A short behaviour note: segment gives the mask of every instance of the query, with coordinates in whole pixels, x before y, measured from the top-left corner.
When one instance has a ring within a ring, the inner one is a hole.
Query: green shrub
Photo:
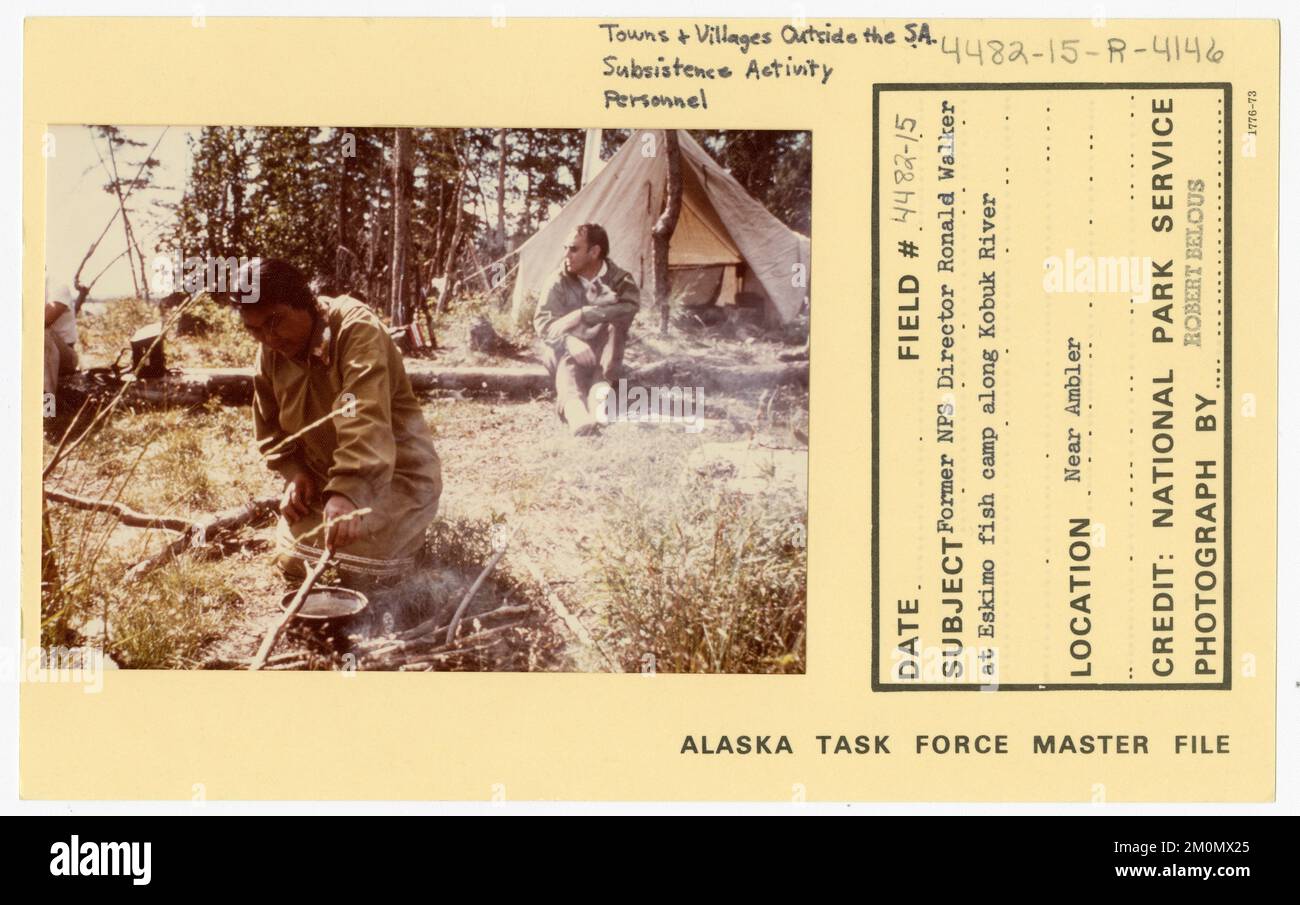
[[[254,362],[258,344],[243,326],[238,311],[228,306],[220,305],[207,294],[203,294],[187,307],[171,331],[167,341],[169,365],[193,367],[251,367]],[[180,329],[186,330],[186,335],[179,336]]]

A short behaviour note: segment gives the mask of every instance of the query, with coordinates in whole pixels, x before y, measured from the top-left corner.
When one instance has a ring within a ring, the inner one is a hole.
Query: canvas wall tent
[[[787,227],[756,200],[687,133],[679,129],[683,180],[683,205],[668,253],[674,300],[693,305],[716,299],[718,304],[732,304],[741,292],[761,305],[770,321],[781,324],[799,315],[808,297],[809,239]],[[522,322],[531,317],[538,296],[562,264],[564,247],[577,225],[590,222],[601,224],[610,236],[610,259],[633,274],[641,288],[643,308],[652,305],[650,279],[652,272],[651,230],[662,209],[668,175],[663,130],[638,130],[564,208],[519,249],[519,265],[512,300],[513,317]]]

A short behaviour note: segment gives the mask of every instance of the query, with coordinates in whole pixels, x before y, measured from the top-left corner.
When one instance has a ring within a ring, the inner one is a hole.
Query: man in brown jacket
[[[639,308],[640,292],[633,277],[608,259],[609,241],[606,231],[595,223],[578,226],[566,247],[564,265],[541,292],[533,323],[541,342],[541,358],[555,382],[558,411],[575,435],[590,435],[599,429],[596,409],[603,404],[610,384],[618,379],[629,327]]]
[[[410,570],[436,512],[441,490],[440,463],[398,350],[380,320],[366,305],[349,297],[315,298],[302,274],[286,261],[254,258],[242,274],[235,297],[244,325],[260,343],[254,378],[254,431],[260,454],[286,480],[278,529],[279,565],[290,577],[303,574],[305,560],[315,560],[328,545],[344,574],[367,580],[388,580]]]

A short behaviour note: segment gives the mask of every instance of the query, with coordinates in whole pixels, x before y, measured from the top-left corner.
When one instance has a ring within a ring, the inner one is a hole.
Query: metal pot
[[[338,587],[323,587],[310,590],[294,620],[301,624],[322,628],[327,626],[337,629],[351,624],[366,611],[369,603],[367,596],[352,589]],[[297,591],[291,591],[282,596],[281,608],[287,610]]]

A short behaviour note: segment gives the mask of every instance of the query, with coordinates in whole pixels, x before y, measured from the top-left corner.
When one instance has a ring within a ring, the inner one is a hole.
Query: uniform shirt
[[[378,317],[363,303],[346,296],[318,299],[318,317],[307,361],[298,362],[260,346],[254,377],[254,428],[258,449],[271,468],[288,478],[305,466],[316,479],[323,495],[339,492],[359,508],[371,506],[380,495],[398,493],[418,509],[430,499],[435,507],[440,488],[440,467],[430,433],[406,373],[401,355]]]
[[[597,273],[593,278],[589,279],[578,274],[577,276],[584,288],[585,294],[589,303],[595,303],[605,285],[600,281],[608,275],[609,271],[609,266],[607,261],[602,261],[601,267]]]
[[[606,260],[595,280],[587,280],[571,274],[562,266],[542,291],[534,317],[534,329],[543,341],[557,349],[564,343],[564,335],[551,337],[548,329],[557,320],[577,309],[582,308],[581,325],[574,333],[582,337],[587,328],[598,328],[607,323],[624,320],[630,322],[639,310],[640,291],[631,275],[617,266],[614,262]],[[598,281],[615,296],[615,301],[601,304],[593,304],[587,292]]]

